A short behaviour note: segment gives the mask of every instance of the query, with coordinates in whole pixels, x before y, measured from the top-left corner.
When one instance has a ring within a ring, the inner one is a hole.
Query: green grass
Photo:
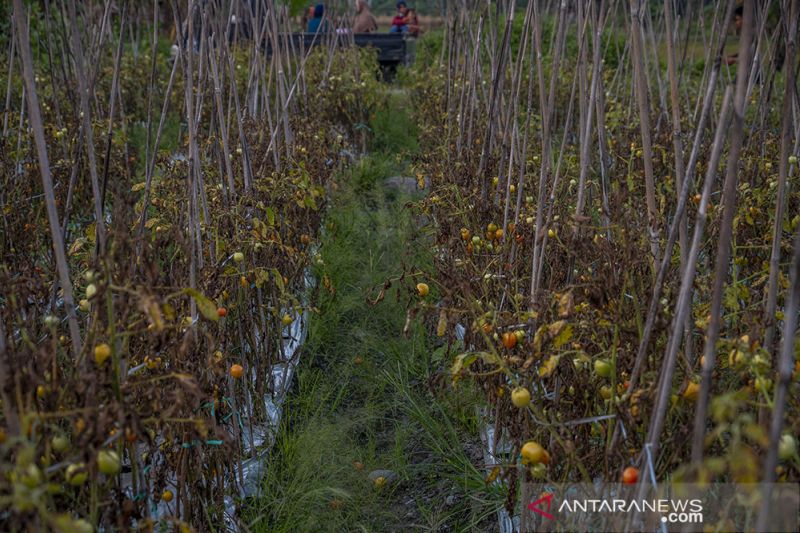
[[[167,115],[159,142],[158,150],[159,152],[171,154],[180,148],[180,140],[179,138],[181,125],[180,118],[174,111]],[[147,135],[147,128],[145,122],[136,122],[131,125],[129,141],[131,146],[140,157],[137,158],[136,171],[137,176],[144,177],[146,170],[146,159],[145,159]],[[154,143],[158,127],[159,115],[159,111],[155,111],[154,114],[150,142]],[[158,173],[158,167],[156,167],[156,173]]]
[[[345,172],[326,219],[321,251],[325,266],[317,268],[317,280],[327,276],[335,292],[320,286],[315,302],[320,312],[313,315],[296,382],[288,398],[276,445],[272,450],[262,496],[249,507],[245,520],[256,532],[353,531],[479,531],[504,497],[499,494],[486,498],[482,471],[475,458],[478,425],[475,416],[476,393],[468,388],[431,394],[426,383],[444,366],[436,357],[427,329],[419,319],[413,323],[407,338],[403,334],[411,279],[402,287],[395,281],[380,304],[367,304],[368,294],[374,299],[386,281],[402,275],[404,265],[415,265],[408,271],[431,269],[430,247],[404,204],[411,199],[385,186],[383,180],[398,170],[397,151],[364,158]],[[373,469],[390,469],[398,474],[398,482],[377,491],[366,476]],[[457,495],[449,504],[444,504],[447,494]],[[363,471],[353,467],[356,461],[364,464]],[[354,364],[355,356],[363,357],[363,364]]]
[[[376,111],[371,121],[372,136],[370,146],[371,150],[378,153],[387,154],[394,157],[393,163],[398,164],[398,157],[413,155],[419,151],[417,140],[418,134],[417,125],[412,116],[411,110],[407,108],[408,102],[403,94],[391,94],[387,105]]]

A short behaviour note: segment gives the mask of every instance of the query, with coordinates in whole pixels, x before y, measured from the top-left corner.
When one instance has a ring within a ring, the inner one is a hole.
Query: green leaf
[[[285,291],[285,285],[284,287],[283,277],[280,272],[276,269],[273,269],[275,281],[280,291],[283,292]]]
[[[572,337],[573,330],[572,325],[568,325],[553,339],[553,345],[556,349],[567,343]]]
[[[444,343],[443,345],[433,350],[431,354],[431,362],[436,363],[440,363],[444,358],[446,354],[448,346]]]
[[[261,288],[264,284],[268,282],[269,278],[269,274],[268,270],[261,268],[257,268],[255,271],[255,283],[256,287]]]
[[[744,434],[752,441],[761,447],[765,448],[769,446],[769,437],[765,429],[760,425],[754,422],[743,425],[743,430]]]
[[[498,356],[494,353],[488,352],[479,352],[478,354],[483,360],[486,364],[493,365],[500,365],[501,361]]]
[[[304,203],[306,207],[311,209],[315,211],[318,209],[316,203],[314,199],[311,195],[306,195],[304,198]]]
[[[266,215],[269,226],[274,226],[275,224],[275,212],[273,208],[268,206],[265,210]]]
[[[451,368],[451,374],[454,376],[458,374],[461,370],[467,368],[472,364],[478,359],[478,353],[472,352],[467,352],[457,356]]]
[[[257,218],[253,218],[252,221],[253,229],[259,238],[260,237],[266,235],[266,231],[267,227],[261,220]]]
[[[735,311],[739,309],[738,297],[737,291],[735,286],[730,286],[725,288],[724,296],[725,308],[731,311]]]
[[[192,297],[195,301],[200,312],[207,319],[216,322],[219,318],[216,305],[208,298],[198,291],[189,288],[184,290],[184,293]]]

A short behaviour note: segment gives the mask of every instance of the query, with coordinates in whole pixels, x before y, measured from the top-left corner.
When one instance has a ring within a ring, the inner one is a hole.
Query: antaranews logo
[[[633,499],[629,500],[620,498],[602,499],[573,498],[566,499],[555,505],[556,512],[560,515],[583,513],[583,515],[596,514],[604,514],[615,515],[635,513],[640,516],[642,513],[659,515],[661,523],[670,524],[703,524],[703,502],[699,498],[693,499]],[[554,497],[553,493],[543,493],[540,497],[526,506],[533,513],[540,516],[545,520],[556,522],[557,520],[551,509]]]
[[[800,486],[790,483],[774,484],[769,502],[762,499],[762,485],[724,484],[707,485],[689,484],[661,484],[655,487],[645,487],[644,493],[637,491],[636,487],[601,483],[597,484],[524,484],[523,491],[528,502],[521,514],[521,531],[584,531],[608,532],[624,530],[633,531],[679,531],[700,532],[707,528],[729,531],[746,531],[755,528],[753,521],[762,507],[766,506],[770,509],[768,530],[778,532],[800,532]]]

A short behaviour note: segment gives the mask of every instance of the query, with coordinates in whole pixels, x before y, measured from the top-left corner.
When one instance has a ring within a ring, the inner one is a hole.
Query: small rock
[[[371,471],[368,475],[368,479],[372,482],[375,483],[376,480],[381,477],[385,479],[385,484],[390,485],[394,483],[398,478],[398,474],[394,471],[381,469]]]
[[[417,228],[422,228],[427,226],[431,223],[431,219],[427,215],[421,214],[421,215],[414,217],[415,223]]]
[[[347,159],[351,162],[355,161],[357,157],[354,153],[348,150],[344,149],[343,149],[339,152],[340,157]]]
[[[455,496],[454,494],[451,494],[447,496],[445,500],[445,505],[448,506],[452,506],[455,502],[456,497]]]
[[[386,182],[386,186],[400,190],[410,194],[416,193],[418,190],[417,180],[413,177],[395,176],[387,179]]]

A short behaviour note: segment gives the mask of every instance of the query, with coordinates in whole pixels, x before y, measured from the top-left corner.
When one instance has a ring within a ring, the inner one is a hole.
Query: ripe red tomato
[[[622,474],[622,481],[624,484],[631,485],[637,483],[639,475],[639,470],[635,467],[629,466],[625,468]]]

